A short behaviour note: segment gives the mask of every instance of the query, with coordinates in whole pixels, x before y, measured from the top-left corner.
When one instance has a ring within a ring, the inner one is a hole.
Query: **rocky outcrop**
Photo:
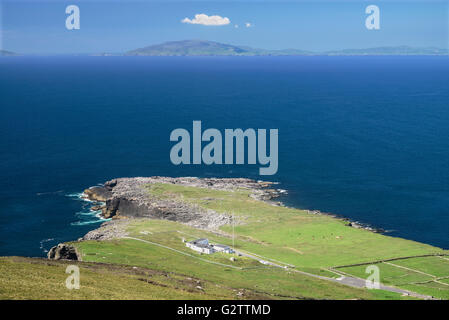
[[[105,187],[96,186],[85,190],[84,193],[89,200],[95,201],[104,202],[112,196],[112,194],[110,190]]]
[[[345,224],[347,226],[358,229],[362,229],[376,233],[385,233],[385,230],[381,228],[374,228],[368,225],[357,222],[351,221],[348,219],[343,219],[349,222]]]
[[[81,240],[96,240],[98,241],[109,240],[117,238],[121,238],[127,235],[126,231],[126,227],[131,220],[126,220],[120,219],[122,220],[114,220],[108,221],[104,223],[98,228],[87,233]]]
[[[48,259],[57,260],[74,260],[81,261],[81,256],[78,251],[75,247],[67,244],[62,243],[55,246],[50,249],[47,255]]]
[[[336,214],[324,212],[317,210],[308,210],[306,211],[310,214],[317,215],[324,215],[328,216],[345,221],[345,226],[346,226],[358,229],[362,229],[375,233],[383,233],[387,232],[383,229],[379,228],[374,228],[368,225],[358,222],[352,221],[349,219]]]
[[[270,188],[274,183],[241,178],[207,178],[185,177],[181,178],[159,177],[138,177],[134,178],[121,178],[108,181],[102,186],[91,187],[85,191],[85,195],[89,200],[106,203],[101,208],[103,217],[116,219],[121,218],[140,218],[144,217],[177,221],[202,229],[216,229],[220,226],[229,223],[231,219],[229,215],[215,212],[183,201],[178,198],[164,198],[153,196],[148,192],[148,188],[151,184],[162,183],[209,189],[231,191],[243,188],[249,190],[252,198],[267,201],[279,196],[283,191]]]

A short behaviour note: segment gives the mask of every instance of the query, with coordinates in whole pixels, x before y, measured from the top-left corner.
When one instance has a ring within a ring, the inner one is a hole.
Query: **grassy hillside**
[[[13,257],[2,257],[0,261],[0,299],[127,299],[233,299],[236,295],[233,289],[225,286],[218,286],[202,280],[171,272],[166,272],[136,267],[98,263],[92,263],[65,261],[53,261],[44,259]],[[65,281],[68,276],[65,272],[66,268],[70,263],[80,266],[80,290],[68,290],[65,286]],[[266,296],[257,293],[247,292],[247,298],[256,299],[266,299]]]

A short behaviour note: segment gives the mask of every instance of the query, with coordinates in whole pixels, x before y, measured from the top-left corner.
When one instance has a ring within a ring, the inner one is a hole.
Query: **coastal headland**
[[[101,210],[101,215],[108,221],[78,240],[58,245],[50,250],[49,260],[11,257],[0,258],[0,270],[11,276],[2,278],[1,288],[5,288],[0,297],[53,299],[60,290],[60,298],[80,299],[89,298],[136,299],[174,299],[187,297],[191,299],[449,299],[449,260],[448,251],[418,242],[389,236],[334,215],[287,207],[277,200],[286,191],[277,189],[275,183],[242,178],[139,177],[114,179],[85,190],[84,197],[92,202],[92,210]],[[56,291],[43,290],[44,285],[51,286],[55,278],[64,278],[64,267],[68,263],[77,264],[83,277],[80,289],[67,292],[62,283],[54,284]],[[199,253],[187,247],[185,243],[197,239],[203,239],[232,248],[231,252]],[[25,270],[39,281],[23,283],[25,289],[12,289],[19,274],[17,270]],[[367,289],[365,285],[373,267],[379,271],[379,289]],[[132,282],[134,288],[132,292],[127,289]],[[101,282],[111,279],[107,287]]]

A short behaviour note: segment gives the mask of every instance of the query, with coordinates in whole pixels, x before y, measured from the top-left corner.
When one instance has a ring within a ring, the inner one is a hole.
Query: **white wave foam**
[[[49,239],[44,239],[40,241],[40,249],[45,253],[47,253],[49,250],[44,247],[44,244],[48,242],[54,241],[56,239],[52,238],[47,238]]]
[[[75,213],[75,215],[80,216],[96,216],[102,213],[101,210],[97,210],[95,211],[89,210],[91,211],[82,211]]]
[[[111,219],[106,219],[101,216],[102,212],[101,210],[92,210],[93,205],[99,205],[103,206],[106,204],[105,202],[95,201],[88,199],[86,194],[83,192],[81,193],[75,193],[67,194],[66,196],[74,199],[75,200],[79,200],[85,202],[82,206],[83,210],[75,213],[75,216],[79,217],[81,220],[72,223],[69,225],[76,226],[81,226],[109,221]]]
[[[92,224],[99,223],[103,223],[103,222],[111,220],[110,218],[108,219],[102,219],[94,220],[82,221],[72,222],[71,225],[74,226],[82,226]]]

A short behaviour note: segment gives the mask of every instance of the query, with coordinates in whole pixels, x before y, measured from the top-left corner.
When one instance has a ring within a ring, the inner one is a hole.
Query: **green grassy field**
[[[382,283],[399,287],[408,290],[432,296],[443,299],[449,299],[449,261],[444,257],[429,256],[431,257],[423,257],[394,260],[376,264],[379,268],[381,281]],[[365,270],[367,265],[338,268],[338,270],[358,277],[365,277]]]
[[[396,260],[391,262],[396,265],[412,269],[417,270],[421,272],[429,274],[435,277],[449,277],[449,260],[445,259],[448,257],[423,257],[421,258],[413,258],[401,260]]]
[[[233,192],[229,192],[195,188],[176,185],[159,184],[148,186],[149,193],[161,197],[177,197],[183,201],[194,203],[206,208],[235,215],[240,224],[235,227],[236,239],[236,247],[259,253],[300,267],[317,268],[374,261],[384,259],[443,252],[441,249],[413,241],[381,235],[364,230],[347,227],[345,221],[324,215],[314,215],[297,209],[275,206],[250,198],[248,191],[244,190]],[[221,228],[231,234],[231,226]]]
[[[401,285],[409,283],[426,281],[431,280],[431,277],[415,272],[398,268],[393,266],[382,263],[379,263],[374,265],[379,267],[380,273],[380,279],[381,283],[388,285]],[[365,278],[366,276],[365,270],[368,265],[361,265],[363,266],[358,266],[343,268],[339,268],[338,270],[361,278]]]
[[[220,191],[165,184],[155,184],[147,187],[149,193],[154,197],[174,199],[235,216],[235,248],[243,252],[258,255],[263,259],[282,264],[288,264],[299,270],[328,277],[339,277],[327,269],[334,266],[368,262],[399,257],[444,252],[438,248],[408,240],[390,237],[346,226],[345,221],[322,215],[313,215],[301,210],[271,205],[251,198],[247,190],[229,191]],[[127,227],[130,236],[161,245],[183,252],[189,256],[157,246],[129,239],[110,242],[90,242],[74,243],[82,250],[85,261],[99,261],[143,266],[161,270],[170,270],[192,275],[215,282],[225,282],[232,286],[238,286],[291,298],[332,298],[336,299],[357,298],[373,299],[378,298],[396,298],[400,296],[380,291],[371,291],[352,288],[271,267],[268,268],[251,259],[239,257],[232,263],[227,254],[201,255],[185,247],[182,238],[188,241],[197,238],[207,238],[212,242],[232,245],[232,226],[223,226],[220,233],[213,233],[189,227],[179,223],[163,220],[135,220]],[[412,279],[427,280],[420,273],[408,276]],[[363,278],[367,276],[364,272],[357,275]],[[387,279],[386,284],[397,284]],[[229,265],[224,267],[213,263]],[[419,290],[423,293],[429,290]]]
[[[187,248],[181,240],[185,235],[174,230],[158,232],[150,235],[139,234],[138,238],[165,245],[190,255],[189,256],[158,246],[130,239],[98,242],[94,241],[75,243],[81,250],[84,261],[101,261],[106,263],[130,265],[157,270],[169,270],[173,272],[187,275],[213,283],[224,284],[238,291],[255,291],[274,299],[377,299],[400,298],[399,295],[381,291],[372,291],[353,288],[287,271],[278,268],[265,266],[253,260],[242,257],[237,257],[235,262],[230,261],[228,254],[201,255]],[[136,228],[148,231],[168,228],[179,229],[187,231],[185,226],[175,222],[154,220],[154,221],[136,222],[130,229]],[[228,266],[217,265],[214,262],[230,265]],[[137,236],[132,230],[131,235]]]
[[[247,190],[241,190],[233,192],[218,191],[164,184],[148,185],[148,192],[157,197],[176,197],[183,201],[221,212],[233,214],[237,223],[235,230],[236,237],[235,248],[255,253],[262,256],[293,265],[302,270],[318,274],[324,269],[334,266],[373,262],[381,260],[403,257],[440,253],[447,254],[448,252],[435,247],[412,241],[374,233],[365,230],[348,227],[345,221],[324,215],[313,215],[301,210],[290,208],[274,206],[251,198]],[[402,281],[406,277],[412,279],[425,279],[426,276],[419,272],[429,273],[440,277],[449,276],[449,260],[438,257],[428,257],[402,260],[395,260],[396,264],[413,269],[419,267],[415,273],[405,269],[400,269],[399,273]],[[410,283],[406,281],[400,283],[392,281],[388,277],[395,277],[398,267],[382,266],[388,271],[385,276],[386,284],[396,285]],[[439,289],[435,296],[447,298],[446,294]],[[232,228],[228,226],[221,229],[229,234]],[[362,273],[356,274],[362,278],[366,278],[365,268]],[[428,294],[429,290],[425,289],[422,293]],[[409,272],[404,275],[405,270]]]
[[[448,254],[439,248],[408,240],[386,236],[346,226],[345,221],[324,215],[314,215],[301,210],[273,205],[250,198],[248,190],[220,191],[167,184],[156,184],[145,187],[150,196],[174,199],[233,216],[236,221],[234,242],[231,236],[233,232],[232,226],[226,225],[216,232],[210,232],[194,228],[174,221],[141,219],[132,220],[127,226],[128,238],[105,241],[86,241],[70,243],[78,248],[82,255],[82,273],[87,284],[85,293],[83,284],[79,292],[67,292],[63,285],[66,276],[58,262],[45,263],[25,260],[17,261],[11,258],[0,259],[0,267],[8,276],[1,279],[0,298],[51,298],[53,293],[43,288],[50,282],[61,298],[87,298],[126,299],[130,298],[193,299],[409,299],[398,294],[385,291],[351,287],[297,272],[302,271],[331,278],[341,277],[331,268],[359,263],[379,265],[382,283],[424,294],[447,299],[448,269],[449,260],[437,256],[396,260],[385,263],[377,263],[381,260],[429,254]],[[197,238],[207,238],[212,242],[233,246],[237,250],[290,268],[286,269],[265,265],[251,258],[221,253],[202,255],[186,247],[183,241],[189,241]],[[365,272],[366,265],[336,269],[364,279],[368,276]],[[132,270],[141,270],[151,275],[151,281],[142,281]],[[23,284],[21,289],[12,289],[13,285],[21,283],[34,280],[34,284]],[[29,279],[20,277],[20,273],[30,271]],[[101,283],[108,278],[112,279],[108,286]],[[196,282],[200,283],[201,290],[196,288]],[[120,290],[113,290],[117,285]]]

